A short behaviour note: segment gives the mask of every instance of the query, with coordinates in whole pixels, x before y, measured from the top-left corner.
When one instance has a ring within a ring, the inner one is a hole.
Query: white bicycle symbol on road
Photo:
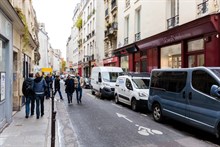
[[[152,130],[152,129],[137,125],[135,126],[140,127],[138,129],[138,133],[145,136],[152,135],[161,135],[164,134],[160,131],[156,130]]]

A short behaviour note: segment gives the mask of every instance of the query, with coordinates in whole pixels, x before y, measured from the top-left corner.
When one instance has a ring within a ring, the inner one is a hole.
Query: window
[[[141,28],[140,30],[141,25],[140,27],[141,23],[141,18],[140,13],[140,9],[138,9],[137,11],[136,9],[136,13],[135,16],[136,14],[135,20],[136,18],[135,23],[136,21],[135,25],[136,23],[136,29],[135,27],[136,32],[135,37],[135,41],[137,41],[141,39],[140,35],[142,34],[140,34]]]
[[[188,45],[188,49],[187,47],[189,53],[191,51],[203,50],[204,48],[204,40],[202,39],[197,39],[199,40],[189,41],[187,45]]]
[[[132,89],[132,85],[130,80],[128,79],[126,79],[126,86],[128,89]]]
[[[124,29],[125,27],[124,34],[125,38],[124,39],[124,45],[127,45],[128,44],[129,30],[129,16],[128,16],[126,17],[125,18],[125,25]]]
[[[160,62],[161,68],[181,68],[181,44],[178,44],[174,45],[163,47],[161,49]]]
[[[179,0],[169,0],[169,6],[171,6],[167,8],[169,8],[168,11],[169,17],[168,15],[167,23],[167,27],[168,29],[174,27],[178,24],[179,24]]]
[[[152,73],[152,78],[151,87],[157,88],[172,92],[179,93],[182,91],[186,84],[187,74],[187,72],[177,71],[174,72],[170,71],[162,72],[164,71],[156,71]]]
[[[210,95],[210,90],[212,85],[217,85],[219,86],[218,82],[211,76],[207,73],[205,71],[199,70],[195,70],[194,72],[193,70],[192,77],[192,85],[194,89],[195,87],[195,89],[204,93],[208,95]]]

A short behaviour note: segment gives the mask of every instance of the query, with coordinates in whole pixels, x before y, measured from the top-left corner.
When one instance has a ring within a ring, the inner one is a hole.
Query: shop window
[[[203,50],[204,48],[204,40],[202,39],[197,39],[199,40],[189,41],[187,45],[188,45],[188,49],[187,47],[188,51],[189,52],[200,50]]]
[[[129,67],[128,62],[128,56],[122,56],[120,60],[121,60],[121,67],[125,73],[126,72],[127,72]]]
[[[181,63],[182,65],[181,58],[181,44],[177,44],[175,45],[174,45],[163,47],[161,49],[160,62],[161,60],[160,64],[161,68],[181,68]]]
[[[135,72],[140,72],[140,62],[135,62]]]
[[[6,63],[5,64],[6,58],[5,59],[6,56],[6,43],[2,40],[0,38],[0,71],[5,71],[5,67]]]

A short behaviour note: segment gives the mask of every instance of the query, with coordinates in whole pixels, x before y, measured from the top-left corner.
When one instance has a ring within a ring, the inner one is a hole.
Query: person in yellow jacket
[[[76,97],[78,105],[80,102],[81,104],[82,93],[82,89],[84,85],[84,81],[82,77],[80,77],[79,73],[77,73],[75,79],[74,83],[76,91]]]

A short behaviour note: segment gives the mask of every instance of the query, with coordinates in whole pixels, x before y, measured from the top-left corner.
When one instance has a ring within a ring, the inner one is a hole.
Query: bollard
[[[53,88],[51,88],[51,90],[50,95],[52,100],[51,104],[52,106],[51,113],[52,111],[51,124],[51,147],[55,147],[55,129],[56,115],[56,111],[54,111],[54,97]]]
[[[56,115],[56,111],[52,113],[52,119],[51,132],[51,147],[55,147],[55,129]]]

